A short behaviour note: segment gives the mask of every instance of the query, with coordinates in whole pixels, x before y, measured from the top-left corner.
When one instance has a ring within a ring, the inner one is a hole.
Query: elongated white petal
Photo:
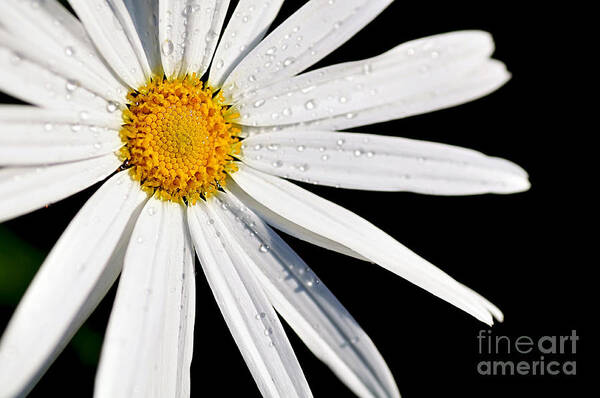
[[[245,191],[263,206],[296,224],[348,247],[375,263],[391,271],[470,314],[481,321],[491,325],[493,321],[492,316],[479,297],[443,272],[405,247],[369,222],[349,211],[280,178],[274,177],[240,165],[240,170],[232,175],[236,183]],[[252,203],[245,203],[260,214],[260,207],[255,208]]]
[[[145,84],[152,74],[144,49],[128,10],[122,0],[69,0],[69,4],[73,7],[95,45],[113,71],[126,83],[133,88],[137,88]]]
[[[35,2],[15,0],[5,0],[6,5],[0,15],[0,24],[15,39],[6,44],[15,46],[14,50],[18,53],[26,52],[31,56],[36,56],[40,58],[54,70],[59,67],[63,71],[68,70],[72,79],[79,80],[85,87],[89,82],[84,80],[93,78],[104,83],[104,87],[97,94],[122,102],[122,92],[124,88],[109,68],[105,65],[88,36],[80,21],[68,11],[57,0]]]
[[[121,162],[112,154],[107,155],[87,160],[48,166],[9,168],[0,168],[0,222],[22,215],[68,197],[106,178],[118,168]]]
[[[121,269],[124,250],[136,217],[147,195],[123,172],[105,183],[91,198],[72,221],[42,265],[20,303],[0,342],[0,394],[4,397],[25,396],[57,356],[107,292]]]
[[[313,244],[348,256],[367,261],[371,261],[365,257],[334,240],[329,239],[321,235],[303,227],[274,212],[263,206],[244,191],[238,188],[233,181],[230,186],[228,182],[228,192],[234,192],[236,197],[253,209],[259,213],[262,219],[279,230],[305,241]]]
[[[19,123],[0,123],[0,166],[12,165],[40,165],[87,159],[114,152],[123,145],[119,135],[119,131],[91,126],[60,124],[54,124],[49,122]]]
[[[189,234],[189,230],[186,225],[185,230],[185,237],[186,251],[184,267],[184,272],[182,276],[184,283],[181,306],[181,315],[179,320],[180,336],[177,346],[178,359],[177,360],[177,376],[175,398],[181,398],[190,397],[191,383],[191,379],[190,368],[193,356],[194,323],[196,310],[195,303],[196,299],[195,272],[194,261],[195,263],[194,248]],[[191,255],[186,255],[188,250]]]
[[[510,74],[506,69],[505,65],[497,60],[489,59],[469,73],[460,78],[447,81],[431,87],[424,87],[424,91],[405,96],[401,96],[398,100],[378,106],[372,106],[368,105],[359,111],[336,114],[325,117],[304,122],[277,126],[266,128],[254,128],[244,127],[245,135],[253,135],[267,131],[316,129],[321,130],[340,130],[402,118],[434,111],[458,105],[483,97],[498,89],[510,79]]]
[[[390,191],[407,191],[439,195],[464,195],[488,193],[512,193],[529,189],[526,172],[518,166],[504,159],[489,157],[476,151],[448,145],[408,139],[367,134],[319,131],[300,131],[296,133],[282,132],[261,134],[244,140],[243,162],[267,173],[316,184],[355,189]]]
[[[143,47],[151,70],[157,75],[162,76],[162,64],[159,45],[159,40],[157,32],[158,26],[158,20],[159,0],[123,0],[130,14],[137,31]]]
[[[375,107],[427,92],[439,85],[459,79],[467,75],[486,61],[493,51],[493,42],[489,34],[479,31],[461,31],[426,38],[405,43],[377,57],[361,61],[340,64],[320,69],[271,85],[236,98],[237,108],[244,115],[239,122],[245,125],[265,125],[298,123],[343,114],[351,114],[369,107]]]
[[[13,53],[16,57],[23,58],[61,77],[74,86],[80,86],[104,99],[106,104],[108,101],[117,102],[123,102],[124,98],[123,86],[120,84],[112,89],[107,90],[107,83],[101,78],[88,69],[82,66],[77,60],[62,53],[57,53],[35,44],[29,44],[6,32],[0,31],[0,47]],[[38,88],[39,92],[48,88],[40,85]],[[13,58],[13,65],[16,60],[19,65],[17,58]]]
[[[319,0],[311,0],[301,8],[271,33],[243,59],[226,80],[224,85],[225,95],[229,98],[236,99],[247,91],[263,87],[299,73],[320,60],[346,41],[378,15],[393,0],[349,0],[341,1]]]
[[[309,122],[302,126],[297,125],[292,128],[305,129],[310,126],[314,128],[329,130],[336,130],[347,129],[363,125],[367,125],[422,114],[455,106],[481,98],[497,90],[507,82],[511,76],[502,62],[492,59],[461,78],[446,82],[391,103],[376,107],[370,107],[357,112],[342,114]]]
[[[205,204],[201,203],[188,207],[188,220],[191,234],[205,274],[229,328],[258,386],[264,397],[312,397],[311,392],[281,324],[273,308],[249,267],[249,260],[246,254],[230,244],[223,236],[226,232],[223,226],[209,216]]]
[[[216,50],[214,61],[211,66],[208,83],[211,87],[221,87],[226,78],[239,63],[260,41],[266,33],[281,7],[283,0],[274,0],[267,2],[259,0],[240,0],[233,13],[223,33],[222,38]]]
[[[322,360],[360,397],[398,397],[399,393],[390,371],[371,340],[343,306],[294,251],[255,214],[232,195],[228,194],[219,194],[218,199],[221,203],[209,202],[212,216],[226,226],[227,236],[232,245],[238,245],[247,253],[257,277],[274,306],[312,351]]]
[[[200,2],[185,0],[160,0],[159,5],[159,35],[163,68],[168,78],[181,77],[187,74],[197,73],[201,77],[208,68],[217,44],[227,9],[229,4],[229,0],[207,0]]]
[[[193,324],[193,314],[189,312],[194,297],[185,278],[194,279],[194,273],[188,274],[193,263],[193,252],[185,226],[183,208],[178,204],[151,198],[146,204],[137,221],[127,251],[117,293],[106,334],[95,384],[95,397],[183,397],[189,389],[182,386],[184,380],[189,384],[189,352],[192,348],[189,334]]]
[[[106,110],[101,110],[79,111],[71,109],[47,109],[34,106],[24,105],[0,105],[0,125],[23,124],[30,124],[34,125],[43,124],[46,130],[52,132],[54,126],[63,125],[69,125],[75,134],[82,130],[78,128],[85,126],[119,131],[123,122],[121,113],[117,107]]]
[[[4,45],[0,36],[0,90],[26,102],[52,109],[65,109],[85,111],[106,109],[109,104],[107,100],[86,88],[80,82],[50,70],[46,65],[38,63],[36,59],[29,58],[19,52],[15,52]]]

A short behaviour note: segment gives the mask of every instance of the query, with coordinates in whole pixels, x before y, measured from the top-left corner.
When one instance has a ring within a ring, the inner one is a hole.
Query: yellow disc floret
[[[234,156],[240,152],[240,143],[237,135],[240,130],[232,126],[231,121],[237,116],[226,105],[221,92],[215,95],[209,87],[203,87],[203,83],[195,75],[173,81],[161,79],[153,80],[145,86],[128,94],[130,104],[129,109],[124,112],[125,124],[120,133],[125,145],[120,152],[125,164],[131,166],[130,173],[135,180],[139,181],[145,190],[156,193],[158,197],[165,200],[180,201],[185,200],[189,203],[193,204],[202,197],[206,198],[225,185],[226,174],[235,171]]]

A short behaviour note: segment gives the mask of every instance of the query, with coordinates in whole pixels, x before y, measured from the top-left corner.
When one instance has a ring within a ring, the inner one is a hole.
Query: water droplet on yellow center
[[[226,175],[237,170],[232,158],[240,152],[239,130],[230,123],[238,116],[227,106],[221,92],[215,95],[210,87],[204,87],[202,82],[195,76],[173,81],[158,79],[151,82],[128,95],[130,106],[124,113],[125,124],[120,133],[125,145],[120,152],[125,163],[131,166],[130,173],[135,180],[139,181],[145,190],[156,193],[158,197],[165,200],[180,201],[184,199],[189,203],[193,204],[202,197],[208,197],[220,187],[225,186]]]

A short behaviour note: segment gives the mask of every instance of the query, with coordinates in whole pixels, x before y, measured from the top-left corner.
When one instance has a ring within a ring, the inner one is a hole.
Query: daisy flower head
[[[359,397],[399,397],[395,381],[373,342],[305,262],[276,233],[272,227],[318,246],[382,266],[489,325],[503,316],[496,306],[414,253],[367,220],[289,181],[299,181],[341,188],[380,191],[406,191],[437,195],[464,195],[519,192],[529,189],[527,173],[511,162],[451,145],[343,131],[351,128],[401,118],[454,106],[486,95],[503,85],[511,77],[502,63],[491,58],[494,47],[490,34],[479,31],[457,31],[404,43],[376,57],[303,72],[355,35],[393,0],[310,0],[266,36],[284,0],[241,0],[233,5],[227,0],[68,0],[76,16],[55,0],[5,0],[0,17],[0,90],[31,105],[0,105],[0,222],[41,208],[104,181],[71,222],[42,265],[0,339],[0,397],[17,397],[29,392],[119,277],[119,285],[105,336],[94,391],[96,397],[189,397],[195,308],[195,255],[227,324],[263,397],[309,397],[311,391],[278,317],[283,317],[308,348]],[[230,5],[234,10],[226,24],[225,17]]]

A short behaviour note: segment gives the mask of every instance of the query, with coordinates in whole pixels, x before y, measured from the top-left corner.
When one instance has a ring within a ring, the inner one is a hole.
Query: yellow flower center
[[[231,125],[231,121],[238,116],[227,106],[221,93],[215,95],[210,87],[203,87],[203,84],[195,75],[173,81],[158,79],[150,81],[147,85],[129,93],[129,109],[124,112],[125,124],[121,131],[121,137],[125,144],[121,151],[122,160],[130,167],[131,177],[140,182],[143,188],[164,200],[183,201],[193,204],[200,199],[208,197],[220,187],[224,187],[227,173],[235,172],[234,156],[240,153],[239,130]]]

